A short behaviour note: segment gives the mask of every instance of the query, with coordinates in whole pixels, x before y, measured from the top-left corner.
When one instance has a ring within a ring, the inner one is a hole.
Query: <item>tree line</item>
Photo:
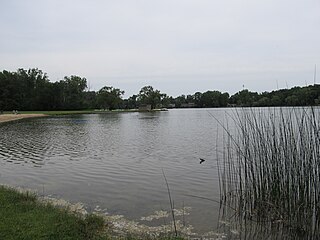
[[[55,82],[50,82],[47,74],[36,68],[26,70],[24,69],[19,69],[15,72],[3,70],[0,74],[0,111],[25,110],[25,111],[58,110],[106,109],[110,110],[117,109],[136,109],[143,105],[149,105],[152,109],[161,107],[170,108],[196,107],[200,108],[209,107],[254,107],[277,106],[295,106],[316,105],[320,105],[320,85],[312,85],[304,87],[294,87],[290,89],[283,89],[270,92],[257,93],[244,89],[231,96],[227,93],[216,91],[197,92],[192,95],[181,95],[175,98],[159,91],[151,86],[143,86],[139,92],[123,100],[124,91],[120,89],[109,86],[104,86],[98,91],[89,91],[87,85],[87,79],[76,75],[67,76],[60,80]]]

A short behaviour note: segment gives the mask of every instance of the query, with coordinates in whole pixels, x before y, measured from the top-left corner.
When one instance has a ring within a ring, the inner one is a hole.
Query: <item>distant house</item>
[[[177,106],[174,104],[168,104],[167,108],[175,108]]]
[[[141,104],[139,107],[139,111],[151,111],[151,105],[149,104]]]
[[[185,108],[193,108],[198,106],[194,103],[184,103],[180,105],[182,106],[180,107]]]
[[[229,104],[226,106],[231,107],[237,107],[237,105],[235,104]]]

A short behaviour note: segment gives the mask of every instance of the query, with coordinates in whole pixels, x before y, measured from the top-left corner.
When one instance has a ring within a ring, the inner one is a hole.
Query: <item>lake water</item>
[[[167,190],[162,170],[166,175],[174,202],[175,208],[190,207],[190,215],[184,217],[185,223],[194,226],[194,232],[202,233],[211,231],[217,228],[220,204],[200,198],[208,198],[219,201],[219,184],[217,168],[217,154],[216,147],[223,132],[216,120],[212,116],[224,121],[226,111],[231,109],[182,109],[163,112],[147,113],[127,113],[62,116],[24,120],[0,125],[0,183],[34,189],[38,190],[42,194],[70,200],[72,202],[83,202],[89,211],[99,205],[101,209],[107,209],[109,214],[122,214],[128,219],[152,225],[152,222],[141,221],[141,217],[150,215],[159,210],[170,210]],[[203,164],[199,164],[199,157],[206,160]]]

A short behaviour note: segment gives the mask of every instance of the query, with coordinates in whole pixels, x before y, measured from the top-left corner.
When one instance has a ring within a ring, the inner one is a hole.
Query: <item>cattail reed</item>
[[[227,118],[235,122],[235,129],[231,129],[224,124],[225,133],[224,138],[224,150],[219,165],[221,200],[224,206],[229,206],[235,209],[237,215],[249,220],[259,223],[275,223],[280,224],[291,231],[307,233],[319,234],[320,204],[320,137],[319,108],[272,108],[268,109],[250,108],[244,108],[236,111]]]

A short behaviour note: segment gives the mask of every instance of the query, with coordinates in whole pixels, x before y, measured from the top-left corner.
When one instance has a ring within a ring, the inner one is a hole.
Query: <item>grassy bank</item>
[[[74,240],[103,239],[107,239],[107,236],[103,232],[104,226],[104,222],[102,218],[92,215],[88,215],[85,219],[70,213],[65,209],[54,208],[52,205],[39,203],[35,195],[30,193],[20,193],[13,189],[1,186],[0,187],[0,239],[4,239],[8,240],[13,239],[64,239]]]
[[[60,203],[53,207],[55,201],[62,201],[55,198],[53,202],[45,198],[39,198],[36,194],[7,187],[0,185],[0,239],[11,240],[39,240],[37,239],[46,240],[93,240],[120,239],[124,240],[128,239],[132,240],[141,239],[149,240],[153,239],[170,240],[183,240],[183,237],[175,237],[173,233],[161,232],[156,236],[147,230],[138,233],[134,232],[117,232],[113,227],[114,222],[106,220],[102,215],[90,214],[84,215],[83,211],[77,210],[79,206],[70,204]],[[120,222],[120,225],[127,224],[130,228],[130,222],[126,221]]]

